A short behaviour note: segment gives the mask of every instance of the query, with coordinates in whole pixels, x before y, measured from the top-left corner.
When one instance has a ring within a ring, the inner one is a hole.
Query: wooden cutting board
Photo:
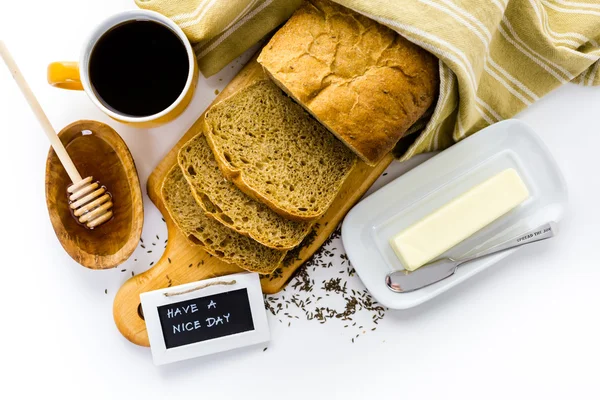
[[[204,117],[204,113],[159,164],[148,179],[147,186],[148,195],[161,212],[167,224],[168,234],[168,243],[162,258],[149,270],[128,280],[120,289],[115,298],[113,308],[114,320],[120,332],[133,343],[149,347],[149,343],[139,297],[140,293],[242,271],[238,266],[225,263],[203,251],[201,247],[193,245],[181,234],[169,215],[162,201],[160,193],[161,185],[166,174],[177,161],[177,154],[180,148],[199,131]],[[360,161],[347,179],[330,208],[318,222],[302,247],[290,254],[285,264],[270,275],[262,276],[261,282],[264,293],[271,294],[281,290],[300,266],[311,257],[336,228],[348,211],[363,195],[394,159],[390,153],[377,166],[371,167]],[[268,79],[254,57],[215,100],[213,104],[260,79]]]

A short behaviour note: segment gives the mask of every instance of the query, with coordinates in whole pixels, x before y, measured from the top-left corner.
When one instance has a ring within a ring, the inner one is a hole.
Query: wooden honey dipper
[[[92,176],[83,179],[73,163],[61,141],[57,135],[40,105],[20,71],[15,61],[9,52],[3,41],[0,41],[0,55],[3,59],[46,134],[52,146],[73,184],[67,190],[69,194],[69,203],[74,215],[81,224],[90,229],[94,228],[110,220],[113,215],[112,209],[113,205],[112,197],[105,187],[94,181]]]

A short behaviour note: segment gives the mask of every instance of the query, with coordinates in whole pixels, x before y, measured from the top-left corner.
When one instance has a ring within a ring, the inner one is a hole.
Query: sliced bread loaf
[[[355,164],[357,159],[352,152],[273,83],[268,80],[261,80],[227,98],[209,109],[205,117],[206,138],[224,175],[246,194],[264,203],[273,210],[286,218],[298,221],[310,221],[319,218],[328,208]]]
[[[262,203],[254,200],[238,189],[235,185],[224,178],[202,131],[185,144],[178,153],[178,161],[186,179],[191,186],[193,195],[206,214],[216,219],[223,224],[239,233],[250,237],[262,244],[271,248],[290,249],[298,245],[308,233],[312,224],[308,222],[297,222],[288,220],[279,215]]]
[[[207,216],[197,203],[192,195],[191,190],[179,166],[175,165],[166,176],[161,188],[161,192],[164,203],[172,219],[191,242],[203,246],[207,252],[222,259],[226,262],[235,264],[250,271],[266,274],[271,273],[281,262],[286,252],[269,248],[228,228],[214,219]]]

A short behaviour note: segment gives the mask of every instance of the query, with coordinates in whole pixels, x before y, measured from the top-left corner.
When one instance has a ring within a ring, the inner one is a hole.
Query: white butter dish
[[[403,269],[402,265],[389,243],[390,238],[478,184],[508,168],[515,169],[528,188],[530,197],[518,207],[451,249],[441,256],[459,257],[466,256],[480,249],[489,247],[549,221],[559,221],[564,213],[567,201],[567,189],[560,170],[548,150],[538,137],[529,127],[519,120],[507,120],[493,125],[462,141],[425,162],[364,199],[347,214],[342,227],[342,238],[346,252],[353,266],[367,288],[380,303],[392,309],[406,309],[421,304],[494,264],[516,250],[512,250],[463,265],[450,277],[433,285],[408,293],[394,293],[385,285],[385,276],[390,272]]]

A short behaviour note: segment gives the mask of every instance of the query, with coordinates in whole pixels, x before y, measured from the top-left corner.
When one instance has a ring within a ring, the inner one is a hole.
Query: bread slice
[[[161,192],[164,203],[172,219],[189,240],[197,245],[201,245],[209,253],[220,258],[226,262],[235,264],[250,271],[268,274],[275,270],[284,258],[286,252],[269,248],[226,227],[214,219],[207,216],[195,200],[179,166],[175,165],[169,172],[163,181]]]
[[[232,183],[226,180],[220,170],[203,132],[201,132],[185,144],[178,153],[178,162],[186,179],[191,186],[193,195],[206,214],[239,233],[248,236],[267,247],[282,249],[291,249],[297,246],[309,232],[312,224],[308,222],[298,222],[285,219],[263,204],[254,200],[243,193]]]
[[[258,61],[274,81],[313,115],[369,165],[374,165],[393,149],[395,145],[404,134],[426,111],[436,99],[439,83],[439,70],[437,58],[399,35],[395,31],[345,7],[328,0],[310,0],[304,3],[261,51]]]
[[[246,194],[262,202],[283,217],[298,221],[311,221],[320,217],[328,208],[355,164],[356,158],[351,151],[269,80],[261,80],[241,90],[210,108],[205,116],[205,131],[207,140],[224,175]]]

